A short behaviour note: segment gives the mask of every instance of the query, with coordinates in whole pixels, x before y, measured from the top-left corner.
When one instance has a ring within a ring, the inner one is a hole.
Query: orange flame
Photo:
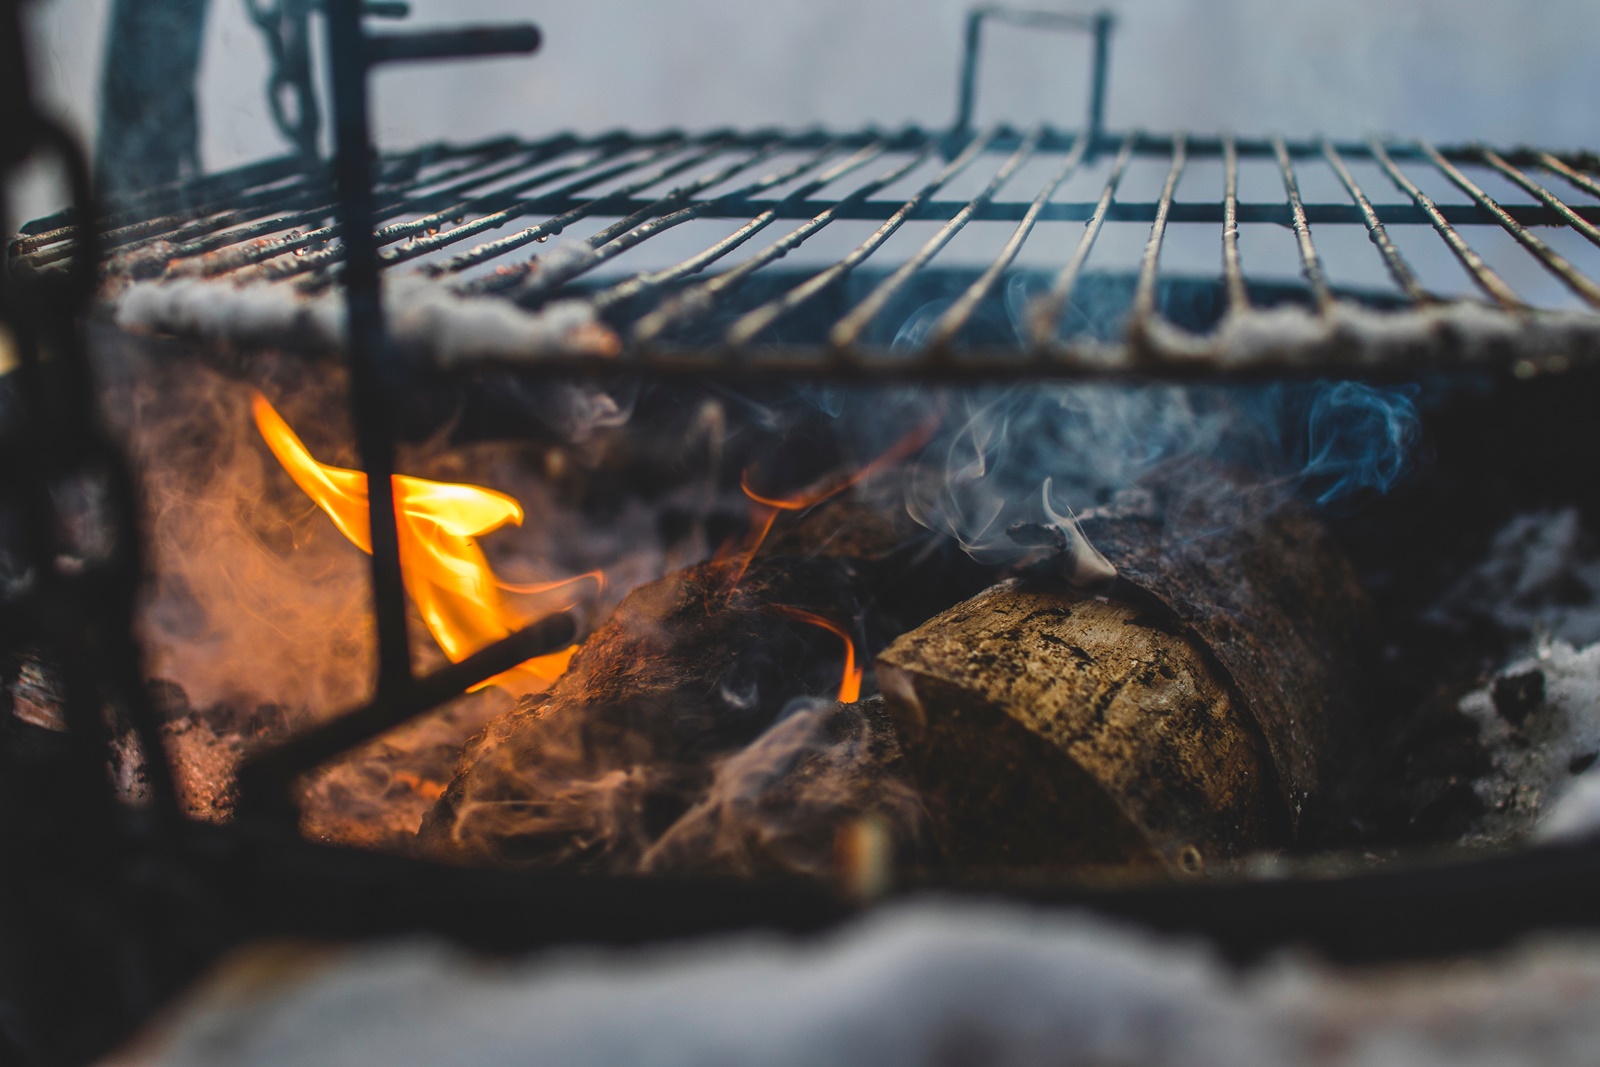
[[[540,618],[578,603],[575,586],[590,578],[603,586],[603,576],[597,571],[568,580],[532,586],[504,585],[495,577],[476,539],[510,524],[520,525],[525,515],[519,502],[507,495],[477,486],[436,482],[397,474],[393,481],[404,586],[433,637],[450,661],[457,662]],[[366,473],[320,464],[263,395],[253,396],[253,416],[263,439],[292,479],[330,518],[344,536],[366,553],[371,551]],[[576,650],[576,646],[530,660],[475,688],[493,684],[517,691],[545,688],[563,673]],[[505,604],[501,591],[531,595],[557,593],[545,610],[532,618],[523,617]]]
[[[750,531],[737,551],[724,553],[723,558],[734,560],[732,576],[727,583],[728,592],[736,587],[771,530],[779,514],[784,511],[801,511],[822,503],[882,470],[910,457],[927,444],[939,426],[940,415],[931,415],[885,452],[869,463],[853,472],[829,478],[790,497],[774,498],[758,493],[750,484],[754,468],[748,468],[741,474],[741,489],[752,502]]]
[[[826,630],[841,638],[845,647],[845,661],[837,699],[842,703],[853,703],[859,699],[864,670],[856,665],[856,654],[854,641],[846,629],[824,617],[802,609],[786,606],[774,606],[770,609],[777,613]]]

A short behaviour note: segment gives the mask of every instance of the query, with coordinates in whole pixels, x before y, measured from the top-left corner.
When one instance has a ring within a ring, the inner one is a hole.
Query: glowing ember
[[[548,615],[577,603],[577,592],[584,580],[604,581],[598,572],[565,581],[529,586],[506,585],[496,579],[476,539],[509,524],[521,524],[525,513],[516,499],[489,489],[396,475],[393,480],[402,570],[406,589],[432,636],[450,660],[458,662],[474,652]],[[266,443],[297,485],[330,517],[340,532],[365,552],[371,552],[366,474],[319,463],[267,400],[258,392],[253,399],[254,420]],[[487,682],[517,692],[545,688],[563,673],[577,646],[528,661]],[[541,610],[530,616],[512,610],[502,592],[542,597]]]
[[[829,631],[842,639],[845,647],[845,661],[837,699],[843,703],[852,703],[859,699],[864,670],[856,665],[855,645],[848,631],[838,624],[824,617],[802,609],[784,606],[774,606],[771,610],[783,615]]]

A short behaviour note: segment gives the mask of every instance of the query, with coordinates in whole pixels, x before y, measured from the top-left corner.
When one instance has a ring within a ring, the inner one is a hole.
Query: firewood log
[[[1322,783],[1338,723],[1348,721],[1356,694],[1368,608],[1355,574],[1316,519],[1295,504],[1253,496],[1209,471],[1210,494],[1194,492],[1196,472],[1170,472],[1130,495],[1133,504],[1101,509],[1083,522],[1084,533],[1118,569],[1119,578],[1098,597],[1039,572],[1006,581],[899,638],[877,658],[878,679],[926,799],[933,830],[951,861],[961,865],[1152,866],[1191,874],[1256,850],[1289,845]]]
[[[832,697],[839,689],[843,648],[839,637],[777,609],[801,609],[849,627],[859,609],[855,575],[846,560],[820,557],[756,559],[730,594],[727,564],[701,564],[635,590],[577,652],[567,673],[546,693],[521,701],[515,711],[493,722],[468,748],[459,772],[423,823],[421,841],[431,851],[480,862],[570,866],[609,870],[636,870],[648,848],[706,794],[719,761],[762,735],[797,697]]]

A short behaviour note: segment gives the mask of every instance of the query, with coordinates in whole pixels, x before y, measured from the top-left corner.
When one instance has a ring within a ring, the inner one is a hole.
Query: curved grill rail
[[[1600,287],[1578,262],[1600,246],[1600,185],[1593,156],[1407,143],[1070,133],[1000,127],[968,134],[906,131],[609,134],[432,146],[384,157],[377,168],[374,235],[383,266],[432,280],[431,299],[460,299],[463,325],[410,340],[444,358],[499,359],[569,369],[718,370],[928,378],[1017,374],[1412,373],[1421,367],[1476,364],[1528,375],[1594,361],[1600,350]],[[310,332],[295,306],[325,299],[344,267],[331,175],[286,158],[158,190],[112,205],[101,218],[113,306],[148,308],[124,319],[181,334],[197,327],[147,290],[153,285],[226,281],[205,298],[225,307],[229,291],[282,294],[283,331],[302,343],[339,342]],[[1082,329],[1097,267],[1096,243],[1108,225],[1149,226],[1143,256],[1123,274],[1130,298],[1087,315],[1111,324]],[[75,230],[66,214],[31,223],[10,247],[16,267],[51,272],[70,257]],[[1300,278],[1257,279],[1238,233],[1258,223],[1291,229]],[[1341,228],[1370,238],[1369,284],[1340,288],[1330,280],[1318,239]],[[1465,271],[1469,292],[1435,293],[1395,235],[1429,233]],[[1215,228],[1216,276],[1162,273],[1162,254],[1178,226]],[[469,323],[488,295],[518,306],[510,337],[486,343]],[[951,241],[983,225],[1004,235],[997,252],[949,267]],[[1201,200],[1180,196],[1187,170],[1220,164],[1223,196]],[[859,242],[817,263],[819,234],[877,223]],[[1276,196],[1240,196],[1241,166],[1276,169]],[[1158,196],[1124,196],[1128,173],[1143,165],[1167,174]],[[932,327],[905,333],[908,301],[922,308],[938,303]],[[1311,170],[1337,198],[1302,195]],[[1039,229],[1050,222],[1086,224],[1069,239]],[[1512,283],[1544,272],[1530,298]],[[226,315],[212,314],[210,329],[230,333]],[[1567,307],[1550,298],[1549,278],[1561,286]],[[1385,184],[1362,184],[1357,167]]]

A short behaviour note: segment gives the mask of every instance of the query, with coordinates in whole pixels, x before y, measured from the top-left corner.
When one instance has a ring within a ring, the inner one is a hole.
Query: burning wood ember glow
[[[435,640],[450,659],[456,662],[542,617],[578,603],[587,583],[604,584],[599,572],[560,582],[534,585],[508,585],[497,580],[476,540],[509,524],[522,524],[523,507],[510,496],[476,486],[443,483],[397,475],[394,480],[402,565],[407,590]],[[257,393],[252,408],[258,430],[284,469],[353,544],[370,553],[366,474],[318,463],[269,402]],[[521,692],[545,688],[565,670],[577,646],[573,646],[559,652],[535,658],[488,682]],[[503,592],[543,598],[547,606],[530,618],[507,605]]]

